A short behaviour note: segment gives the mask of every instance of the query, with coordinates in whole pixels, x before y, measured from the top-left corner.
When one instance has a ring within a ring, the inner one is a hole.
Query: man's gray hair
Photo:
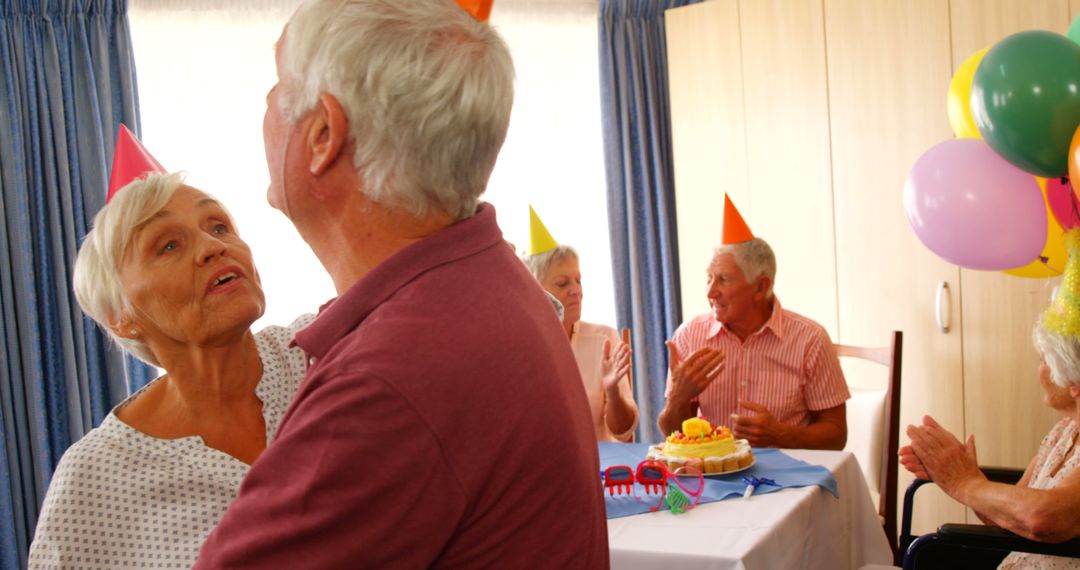
[[[120,189],[108,203],[95,216],[92,227],[85,237],[76,258],[73,271],[73,287],[76,298],[83,311],[106,331],[116,343],[142,360],[156,366],[161,366],[148,347],[142,340],[119,337],[111,329],[119,321],[132,316],[133,308],[125,293],[119,274],[124,254],[130,243],[135,229],[161,210],[183,184],[185,178],[179,173],[165,175],[153,174],[132,182]]]
[[[561,244],[552,249],[536,255],[525,255],[520,257],[537,281],[542,283],[546,278],[550,267],[557,262],[569,258],[578,260],[579,256],[575,249],[570,246]]]
[[[775,282],[775,278],[777,266],[774,252],[765,240],[755,237],[753,239],[735,244],[721,245],[714,250],[714,258],[727,253],[732,254],[736,263],[748,281],[752,282],[762,275],[768,276],[770,282],[770,286],[767,292],[768,297],[772,298],[772,286]]]
[[[294,14],[285,31],[281,56],[282,82],[281,112],[291,124],[315,106],[321,94],[330,93],[340,102],[349,120],[349,138],[355,145],[353,163],[362,181],[362,191],[373,201],[392,208],[401,208],[420,216],[441,210],[460,220],[472,216],[491,173],[508,128],[513,97],[514,68],[508,47],[490,25],[478,22],[451,0],[309,0]]]
[[[1051,381],[1059,387],[1067,388],[1074,385],[1080,385],[1080,343],[1075,338],[1054,333],[1045,329],[1041,316],[1036,321],[1033,331],[1033,342],[1036,348],[1049,368]]]

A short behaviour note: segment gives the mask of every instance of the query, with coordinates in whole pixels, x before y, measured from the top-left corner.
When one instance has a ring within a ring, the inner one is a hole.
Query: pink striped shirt
[[[738,400],[744,400],[764,405],[778,421],[791,425],[809,426],[811,412],[832,408],[844,403],[851,396],[827,332],[817,323],[799,314],[782,309],[778,299],[774,298],[774,310],[767,322],[743,342],[709,314],[699,315],[679,327],[672,338],[684,360],[703,346],[719,349],[725,354],[724,368],[720,374],[698,397],[700,408],[699,414],[714,424],[731,425],[731,413],[754,414],[751,410],[738,408]],[[666,396],[671,390],[670,374],[667,380]]]

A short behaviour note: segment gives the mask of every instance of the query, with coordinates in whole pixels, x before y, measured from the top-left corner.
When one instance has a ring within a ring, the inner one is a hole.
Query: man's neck
[[[774,309],[774,303],[772,298],[761,303],[757,304],[747,317],[740,322],[734,323],[724,323],[724,327],[734,334],[740,341],[745,342],[748,337],[760,330],[771,317]]]
[[[391,209],[361,199],[362,203],[350,202],[323,224],[306,232],[305,239],[333,280],[337,294],[342,295],[379,265],[403,249],[453,224],[454,220],[444,212],[434,213],[419,217],[400,209]]]

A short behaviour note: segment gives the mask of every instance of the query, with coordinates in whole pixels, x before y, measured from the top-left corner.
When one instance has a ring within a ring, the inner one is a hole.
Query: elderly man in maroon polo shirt
[[[254,464],[235,501],[202,550],[196,568],[607,568],[608,560],[606,524],[590,415],[573,354],[543,291],[503,241],[492,207],[479,201],[506,133],[512,101],[513,67],[507,47],[489,25],[476,21],[448,0],[310,0],[294,14],[277,45],[278,82],[268,94],[264,133],[271,176],[269,203],[286,214],[332,276],[338,295],[294,341],[309,355],[309,371],[272,444]]]

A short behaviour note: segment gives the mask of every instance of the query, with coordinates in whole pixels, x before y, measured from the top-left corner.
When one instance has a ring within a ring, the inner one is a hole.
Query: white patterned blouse
[[[222,452],[206,446],[198,436],[162,440],[142,433],[119,420],[114,413],[138,396],[141,390],[118,405],[99,425],[67,450],[55,471],[43,505],[29,556],[29,570],[60,569],[191,568],[197,557],[202,544],[234,498],[250,466]],[[262,403],[268,445],[307,370],[303,350],[288,347],[295,333],[313,320],[315,315],[304,315],[287,327],[270,326],[254,334],[264,371],[255,391]]]
[[[1076,453],[1074,444],[1078,433],[1077,421],[1070,417],[1066,417],[1053,427],[1044,439],[1037,454],[1036,468],[1028,482],[1028,487],[1035,489],[1050,489],[1055,487],[1080,464],[1080,453]],[[1053,556],[1014,552],[1008,555],[999,566],[1000,569],[1038,569],[1047,570],[1070,569],[1080,569],[1080,560]]]

